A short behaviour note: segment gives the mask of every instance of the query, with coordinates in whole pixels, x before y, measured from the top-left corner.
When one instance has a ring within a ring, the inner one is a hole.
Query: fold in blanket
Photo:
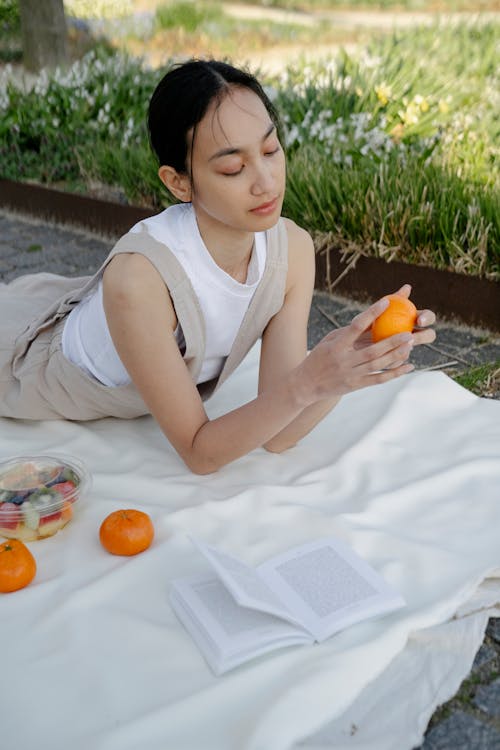
[[[377,736],[374,717],[387,707],[383,725],[386,745],[379,737],[370,750],[411,750],[423,732],[421,709],[426,718],[467,673],[484,629],[485,613],[450,620],[478,594],[482,581],[500,570],[500,403],[477,398],[440,373],[418,373],[346,396],[324,422],[294,448],[279,456],[260,449],[210,476],[194,476],[183,465],[150,416],[128,421],[108,419],[88,423],[0,421],[0,456],[38,452],[74,454],[86,463],[93,474],[93,487],[71,523],[56,536],[29,545],[38,562],[38,575],[29,587],[0,599],[0,627],[4,676],[0,689],[3,743],[22,748],[41,747],[46,740],[54,750],[157,750],[244,750],[284,750],[302,743],[318,750],[321,730],[330,727],[336,743],[348,724],[363,725],[357,746],[355,731],[348,747],[363,747],[362,738]],[[254,565],[297,544],[325,536],[339,536],[406,598],[407,608],[350,628],[319,645],[283,649],[216,679],[168,604],[169,585],[175,578],[206,570],[203,558],[192,548],[189,533]],[[135,506],[150,513],[156,527],[155,541],[149,550],[133,558],[110,557],[99,545],[98,527],[109,511]],[[206,405],[211,417],[251,399],[256,394],[258,347]],[[406,694],[399,663],[411,674]],[[457,647],[444,659],[443,645],[452,641]],[[396,707],[404,708],[405,740]],[[407,699],[417,689],[424,703]]]

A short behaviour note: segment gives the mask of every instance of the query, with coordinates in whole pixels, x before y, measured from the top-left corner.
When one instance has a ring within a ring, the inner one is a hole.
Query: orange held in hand
[[[32,580],[36,573],[36,563],[32,554],[26,545],[21,541],[14,539],[10,539],[0,545],[0,592],[5,593],[16,591],[28,585]]]
[[[389,305],[373,323],[371,329],[372,341],[377,342],[395,334],[407,332],[412,332],[417,319],[417,310],[414,304],[408,299],[399,295],[387,295],[384,299],[389,299]]]
[[[132,509],[114,511],[104,519],[101,525],[99,534],[101,543],[106,550],[112,554],[117,555],[131,556],[144,551],[150,546],[154,536],[154,528],[150,517],[144,512]]]

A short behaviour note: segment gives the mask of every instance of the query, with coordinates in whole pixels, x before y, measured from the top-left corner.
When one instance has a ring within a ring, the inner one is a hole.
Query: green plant
[[[78,156],[83,150],[91,155],[101,141],[113,147],[118,156],[123,149],[145,141],[145,120],[147,103],[157,80],[157,74],[144,69],[140,61],[113,55],[101,50],[91,52],[66,71],[57,71],[49,77],[44,71],[37,79],[33,88],[27,91],[17,87],[9,78],[3,88],[0,81],[0,177],[35,179],[48,183],[65,179],[73,181],[81,176]]]
[[[150,39],[150,44],[167,45],[173,54],[192,52],[196,56],[226,57],[237,54],[243,49],[262,49],[274,44],[300,40],[305,43],[312,41],[318,32],[296,24],[276,22],[272,21],[264,23],[259,20],[243,19],[235,18],[225,12],[223,6],[215,2],[197,3],[186,0],[178,0],[174,3],[158,6],[155,17],[155,32]]]
[[[500,80],[496,57],[499,23],[415,29],[379,39],[355,57],[344,54],[328,62],[314,65],[299,62],[284,75],[264,81],[266,89],[283,115],[285,144],[288,160],[288,185],[283,212],[316,234],[332,235],[359,252],[500,279],[500,134],[498,120]],[[119,186],[130,201],[157,208],[171,201],[157,177],[157,166],[149,151],[145,125],[147,102],[163,71],[145,69],[140,60],[102,50],[91,53],[64,73],[42,74],[28,92],[0,74],[0,176],[68,184],[80,190],[94,182]]]
[[[497,26],[464,25],[448,28],[419,29],[382,38],[356,58],[345,54],[325,65],[297,65],[274,82],[273,97],[284,117],[289,158],[288,181],[285,212],[311,229],[336,233],[338,237],[356,242],[361,252],[496,278],[500,278],[500,135],[496,114],[500,81],[495,63]]]
[[[15,0],[0,0],[0,62],[5,63],[19,62],[22,58],[20,16],[18,2]]]
[[[0,37],[9,36],[13,34],[18,34],[20,30],[20,19],[19,4],[17,0],[0,0]]]
[[[64,0],[64,5],[66,14],[79,18],[97,18],[101,19],[106,18],[118,18],[133,14],[133,4],[132,0]]]
[[[155,16],[157,27],[163,29],[182,29],[187,32],[192,33],[196,31],[208,23],[221,21],[225,15],[219,5],[211,3],[196,4],[187,0],[179,0],[173,3],[162,5],[157,8]]]
[[[498,10],[497,0],[254,0],[255,4],[265,7],[270,7],[288,10],[308,12],[335,10],[339,8],[352,10],[371,9],[385,10],[392,9],[396,11],[402,10],[445,12],[469,10],[475,12],[483,10]],[[247,0],[234,0],[238,2],[247,2]]]
[[[175,202],[172,196],[163,187],[157,175],[157,165],[148,144],[144,137],[140,142],[120,148],[113,143],[102,140],[95,144],[92,152],[84,148],[78,150],[78,157],[81,174],[88,185],[95,183],[102,183],[106,185],[119,187],[131,204],[159,209]]]
[[[470,368],[464,372],[454,376],[454,379],[461,385],[479,396],[494,396],[500,394],[500,360],[477,366]]]

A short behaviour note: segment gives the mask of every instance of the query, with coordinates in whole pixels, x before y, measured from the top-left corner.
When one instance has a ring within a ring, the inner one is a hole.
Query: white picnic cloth
[[[195,476],[187,470],[150,417],[129,421],[109,419],[89,423],[0,421],[0,457],[36,452],[73,454],[85,462],[93,475],[93,486],[72,522],[54,537],[28,544],[38,563],[37,577],[26,589],[0,597],[0,634],[1,654],[0,707],[2,744],[24,750],[138,750],[282,750],[293,747],[410,750],[418,743],[435,705],[451,696],[467,673],[495,603],[500,601],[500,413],[500,403],[476,397],[442,373],[416,373],[345,397],[327,418],[294,448],[279,456],[259,449],[210,476]],[[206,569],[206,563],[187,537],[188,532],[254,565],[296,544],[335,534],[349,544],[405,596],[407,607],[387,616],[357,624],[320,645],[283,648],[216,678],[171,609],[167,594],[172,579]],[[147,511],[155,523],[156,535],[152,548],[133,558],[110,556],[99,546],[98,527],[108,512],[128,506]],[[255,395],[259,352],[257,345],[232,377],[206,405],[211,417],[250,399]]]

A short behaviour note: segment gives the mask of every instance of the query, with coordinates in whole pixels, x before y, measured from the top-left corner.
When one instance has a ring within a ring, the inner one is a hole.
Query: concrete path
[[[222,5],[225,13],[233,17],[248,20],[265,20],[276,23],[291,24],[312,27],[326,21],[338,27],[355,28],[360,26],[388,30],[412,27],[419,25],[432,25],[439,19],[451,23],[457,23],[463,21],[486,23],[500,19],[500,11],[465,11],[461,12],[449,11],[418,11],[366,9],[351,10],[346,8],[325,10],[297,11],[246,4],[223,2]]]
[[[436,711],[432,718],[423,744],[419,750],[500,750],[500,621],[491,618],[484,642],[476,656],[471,673],[454,698]],[[71,228],[56,226],[0,211],[0,281],[7,282],[22,274],[46,271],[72,276],[93,274],[113,246],[113,238],[104,238]],[[434,345],[419,347],[411,356],[418,369],[443,369],[450,373],[466,369],[473,364],[500,361],[500,336],[487,331],[469,328],[442,321],[437,326],[438,337]],[[333,328],[347,324],[362,307],[349,299],[324,293],[315,293],[309,323],[309,347],[313,346]]]

